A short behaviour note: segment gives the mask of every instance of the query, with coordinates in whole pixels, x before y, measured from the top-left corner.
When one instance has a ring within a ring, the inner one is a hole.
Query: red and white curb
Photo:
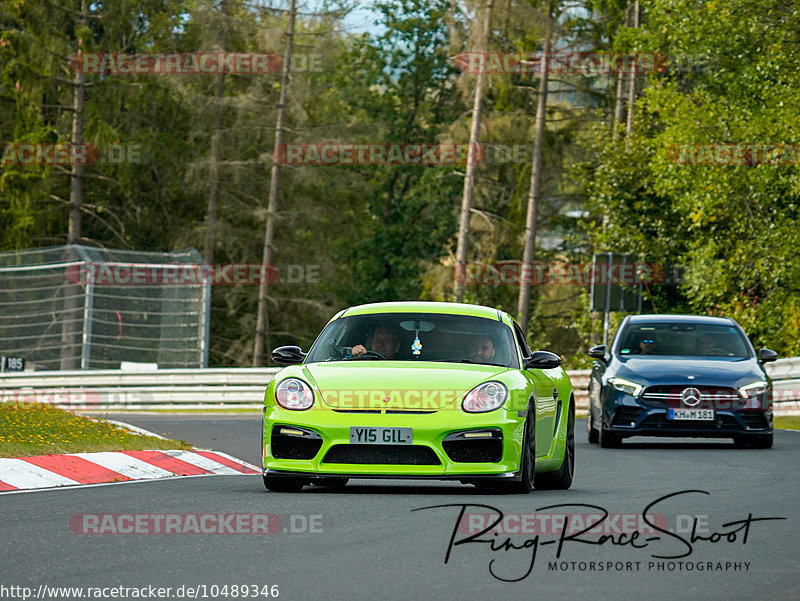
[[[10,491],[87,484],[93,484],[184,476],[260,474],[261,470],[253,465],[218,451],[147,450],[34,456],[18,458],[0,458],[0,491]]]

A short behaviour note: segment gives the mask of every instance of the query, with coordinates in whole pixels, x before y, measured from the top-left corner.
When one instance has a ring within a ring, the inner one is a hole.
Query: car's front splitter
[[[667,409],[655,409],[639,406],[642,412],[631,425],[627,426],[605,423],[605,430],[624,437],[639,436],[670,437],[725,438],[756,436],[772,433],[772,414],[768,411],[760,411],[765,427],[753,428],[748,426],[743,417],[743,411],[716,411],[715,420],[703,421],[667,420]],[[754,410],[747,413],[755,415]]]
[[[339,473],[304,472],[273,469],[265,469],[262,475],[273,477],[301,478],[312,480],[324,480],[330,477],[356,479],[399,479],[452,481],[483,480],[494,480],[499,479],[511,481],[520,479],[520,472],[508,472],[493,474],[447,474],[433,475],[411,474],[400,475],[396,474]]]

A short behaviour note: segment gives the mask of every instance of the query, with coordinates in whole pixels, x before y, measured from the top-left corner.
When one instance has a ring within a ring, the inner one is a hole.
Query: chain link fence
[[[195,249],[166,253],[101,249],[77,245],[0,253],[0,355],[24,358],[28,369],[64,370],[71,369],[116,369],[123,362],[154,363],[163,368],[182,368],[207,367],[210,311],[210,282],[195,278],[180,278],[175,275],[188,267],[203,265],[202,258]]]

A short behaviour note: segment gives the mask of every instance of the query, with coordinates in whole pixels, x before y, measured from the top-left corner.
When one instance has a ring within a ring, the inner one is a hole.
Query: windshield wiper
[[[503,367],[507,367],[506,365],[494,363],[477,361],[473,361],[468,359],[444,359],[442,360],[437,360],[433,362],[437,362],[462,363],[470,364],[487,365],[492,366]]]

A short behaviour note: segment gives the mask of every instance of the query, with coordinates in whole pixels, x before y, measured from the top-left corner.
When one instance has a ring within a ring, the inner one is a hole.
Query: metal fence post
[[[91,340],[92,319],[93,315],[94,287],[95,285],[92,277],[88,276],[86,284],[83,318],[83,335],[82,342],[81,369],[89,369]]]
[[[202,287],[202,305],[200,320],[200,329],[199,333],[201,368],[208,368],[209,352],[210,328],[211,294],[211,283],[210,278],[207,278]]]

